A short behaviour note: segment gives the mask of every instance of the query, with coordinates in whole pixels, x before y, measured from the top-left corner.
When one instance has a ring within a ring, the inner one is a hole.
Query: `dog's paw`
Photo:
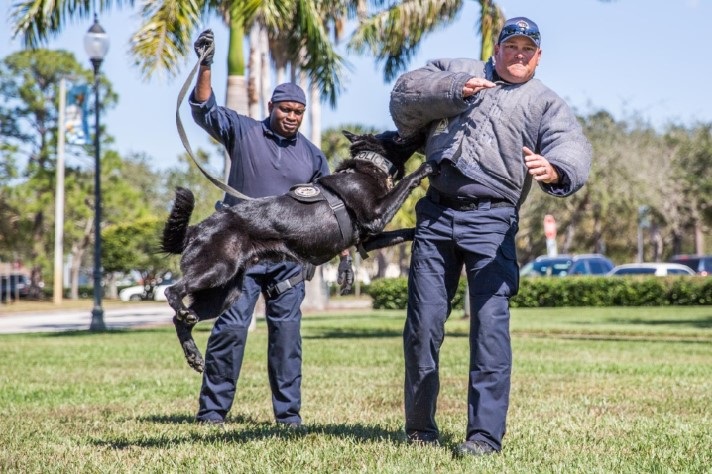
[[[188,309],[182,309],[176,312],[176,319],[181,322],[186,324],[192,326],[198,323],[199,319],[196,314],[192,311]]]
[[[192,369],[193,368],[196,372],[200,373],[203,373],[204,369],[204,360],[199,356],[194,360],[189,360],[188,362]]]
[[[182,346],[186,360],[189,366],[199,373],[202,373],[204,369],[204,360],[200,351],[197,347],[193,339],[183,342]]]

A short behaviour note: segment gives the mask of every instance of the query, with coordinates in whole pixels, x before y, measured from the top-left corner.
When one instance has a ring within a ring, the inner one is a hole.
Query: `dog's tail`
[[[174,204],[163,230],[161,245],[161,250],[166,253],[175,254],[181,254],[185,245],[185,241],[189,226],[190,217],[194,209],[195,203],[194,195],[189,189],[178,187],[176,190],[176,196]]]

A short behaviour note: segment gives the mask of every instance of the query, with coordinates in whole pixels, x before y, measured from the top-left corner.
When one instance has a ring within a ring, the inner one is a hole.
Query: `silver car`
[[[630,263],[616,266],[606,275],[611,276],[640,275],[668,276],[675,275],[688,275],[692,276],[696,274],[690,268],[685,265],[673,263]]]

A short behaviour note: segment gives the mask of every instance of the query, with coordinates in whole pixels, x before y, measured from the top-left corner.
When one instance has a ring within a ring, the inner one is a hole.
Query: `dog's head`
[[[341,131],[351,143],[350,148],[351,157],[353,158],[360,154],[375,153],[384,158],[391,163],[395,171],[389,172],[394,179],[401,179],[404,175],[405,163],[425,142],[425,135],[416,135],[407,139],[403,139],[396,131],[388,131],[380,133],[376,135],[370,134],[357,135],[345,130]]]

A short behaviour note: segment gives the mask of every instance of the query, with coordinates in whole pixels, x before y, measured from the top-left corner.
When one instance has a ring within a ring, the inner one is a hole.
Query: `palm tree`
[[[463,5],[463,0],[405,0],[369,15],[361,8],[360,23],[350,40],[349,47],[356,52],[361,53],[369,52],[374,55],[377,61],[384,62],[384,80],[391,81],[406,68],[410,60],[416,55],[421,42],[429,33],[447,26],[455,20]],[[501,9],[491,0],[479,0],[481,11],[478,32],[481,39],[481,59],[487,60],[493,52],[497,34],[502,26],[504,19]]]
[[[174,0],[148,0],[143,5],[140,12],[143,21],[131,41],[131,52],[145,79],[161,72],[173,76],[178,73],[181,60],[192,53],[192,44],[203,17],[213,14],[223,18],[229,29],[230,35],[228,52],[227,105],[241,113],[248,114],[248,82],[245,77],[244,41],[246,32],[257,22],[271,32],[290,31],[287,51],[290,58],[302,57],[301,62],[292,64],[304,71],[321,92],[321,98],[335,104],[341,85],[343,59],[334,51],[318,9],[333,2],[312,0],[274,0],[270,1],[250,0],[233,1],[207,0],[186,1]],[[90,0],[21,0],[13,5],[10,17],[14,26],[14,35],[19,35],[27,48],[35,48],[60,32],[71,19],[86,18],[92,13]],[[109,11],[113,7],[133,7],[135,0],[117,0],[113,2],[99,2],[99,12]]]

